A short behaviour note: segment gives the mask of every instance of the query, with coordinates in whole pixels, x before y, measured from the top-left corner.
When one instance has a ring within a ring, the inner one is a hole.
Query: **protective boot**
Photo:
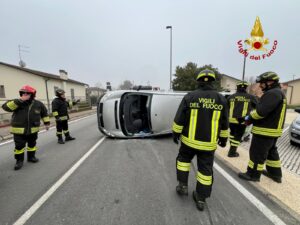
[[[201,198],[197,192],[195,191],[193,191],[193,198],[196,204],[197,209],[201,211],[203,211],[205,206],[205,199]]]
[[[230,148],[227,156],[230,157],[238,157],[239,155],[240,154],[236,152],[237,150],[237,146],[230,146]]]
[[[27,152],[27,161],[32,163],[36,163],[40,160],[39,159],[35,157],[35,151],[31,151],[33,152]]]
[[[69,133],[66,133],[65,136],[65,141],[71,141],[76,139],[77,138],[71,137]]]
[[[176,190],[177,194],[181,196],[188,195],[188,188],[187,184],[185,184],[181,182],[178,182],[180,183],[176,186]]]
[[[14,169],[14,170],[18,170],[22,168],[24,159],[24,152],[20,154],[15,154],[16,163]]]
[[[23,160],[17,160],[15,165],[14,170],[18,170],[22,168],[23,164]]]
[[[240,173],[238,174],[239,178],[244,179],[242,180],[253,181],[259,182],[260,181],[260,177],[256,177],[252,176],[246,172],[247,173]]]
[[[276,182],[278,183],[282,183],[282,181],[281,177],[271,175],[267,170],[263,170],[262,173],[264,175]]]
[[[64,140],[63,139],[61,134],[59,134],[57,135],[58,139],[58,143],[61,144],[65,144]]]

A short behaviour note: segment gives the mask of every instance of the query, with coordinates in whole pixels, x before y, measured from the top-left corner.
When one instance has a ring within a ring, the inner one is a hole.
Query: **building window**
[[[0,98],[5,98],[5,92],[4,85],[0,85]]]
[[[72,100],[75,99],[74,89],[72,88],[70,89],[71,93],[71,98]]]

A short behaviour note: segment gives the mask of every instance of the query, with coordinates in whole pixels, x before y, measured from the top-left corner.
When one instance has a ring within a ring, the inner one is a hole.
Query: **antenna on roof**
[[[19,59],[19,66],[22,67],[26,67],[26,63],[22,60],[21,53],[22,52],[29,53],[29,51],[25,49],[29,49],[29,47],[22,45],[18,45]]]

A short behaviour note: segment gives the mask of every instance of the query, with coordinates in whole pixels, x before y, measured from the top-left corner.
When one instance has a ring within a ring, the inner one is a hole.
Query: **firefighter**
[[[228,157],[238,157],[239,155],[240,154],[236,151],[241,142],[242,137],[246,129],[246,125],[243,123],[244,124],[239,123],[238,119],[244,117],[249,114],[251,109],[255,108],[257,101],[254,95],[248,94],[246,90],[249,84],[245,81],[241,81],[236,84],[237,88],[237,89],[236,93],[228,97],[229,118],[230,136],[229,134],[230,148],[228,153]]]
[[[38,137],[38,133],[40,124],[40,120],[42,119],[45,125],[46,130],[48,130],[50,125],[50,120],[45,105],[41,102],[35,99],[36,94],[36,90],[32,87],[28,85],[24,85],[19,91],[20,98],[16,99],[10,100],[3,104],[2,107],[5,111],[12,112],[11,131],[13,135],[14,140],[15,144],[14,154],[16,161],[14,169],[18,170],[22,168],[24,160],[24,155],[26,144],[27,142],[27,161],[33,163],[37,163],[39,160],[35,155],[37,149],[36,145],[36,141]]]
[[[281,164],[276,145],[277,140],[282,134],[285,119],[287,102],[284,94],[281,90],[279,82],[279,76],[273,72],[265,72],[257,77],[256,83],[259,83],[263,93],[256,107],[256,109],[251,111],[250,114],[245,117],[245,125],[253,124],[252,132],[253,136],[249,153],[250,159],[248,163],[247,172],[245,173],[239,173],[239,178],[250,181],[260,181],[261,172],[262,173],[278,183],[281,183],[282,175]],[[266,164],[266,170],[263,170],[265,162]]]
[[[55,92],[56,97],[52,102],[52,113],[55,118],[56,122],[56,127],[57,131],[56,134],[58,138],[58,142],[59,144],[63,144],[67,141],[75,140],[75,138],[71,136],[70,137],[70,133],[68,129],[68,121],[69,117],[68,112],[68,108],[72,108],[71,107],[79,102],[79,99],[75,102],[71,101],[66,101],[65,92],[63,89],[57,89]],[[65,141],[64,141],[63,137],[63,133],[65,136]]]
[[[193,198],[196,203],[196,207],[201,211],[204,210],[206,198],[210,197],[213,181],[213,168],[214,154],[218,144],[222,147],[226,146],[228,135],[228,111],[225,97],[217,92],[213,87],[213,82],[216,78],[213,71],[206,69],[198,74],[197,79],[199,87],[198,89],[185,95],[177,111],[172,128],[173,134],[173,140],[177,145],[180,138],[181,144],[176,161],[177,179],[179,183],[176,190],[179,195],[188,195],[188,177],[190,169],[191,161],[196,154],[197,156],[197,165],[198,169],[197,174],[197,178],[196,191],[193,192]]]

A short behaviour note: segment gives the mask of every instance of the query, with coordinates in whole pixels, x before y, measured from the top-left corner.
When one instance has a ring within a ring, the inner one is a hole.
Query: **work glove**
[[[227,138],[221,137],[219,137],[218,142],[218,144],[219,146],[224,148],[225,147],[226,147],[227,142]]]
[[[180,143],[178,142],[180,138],[180,133],[173,132],[173,142],[176,144]]]

